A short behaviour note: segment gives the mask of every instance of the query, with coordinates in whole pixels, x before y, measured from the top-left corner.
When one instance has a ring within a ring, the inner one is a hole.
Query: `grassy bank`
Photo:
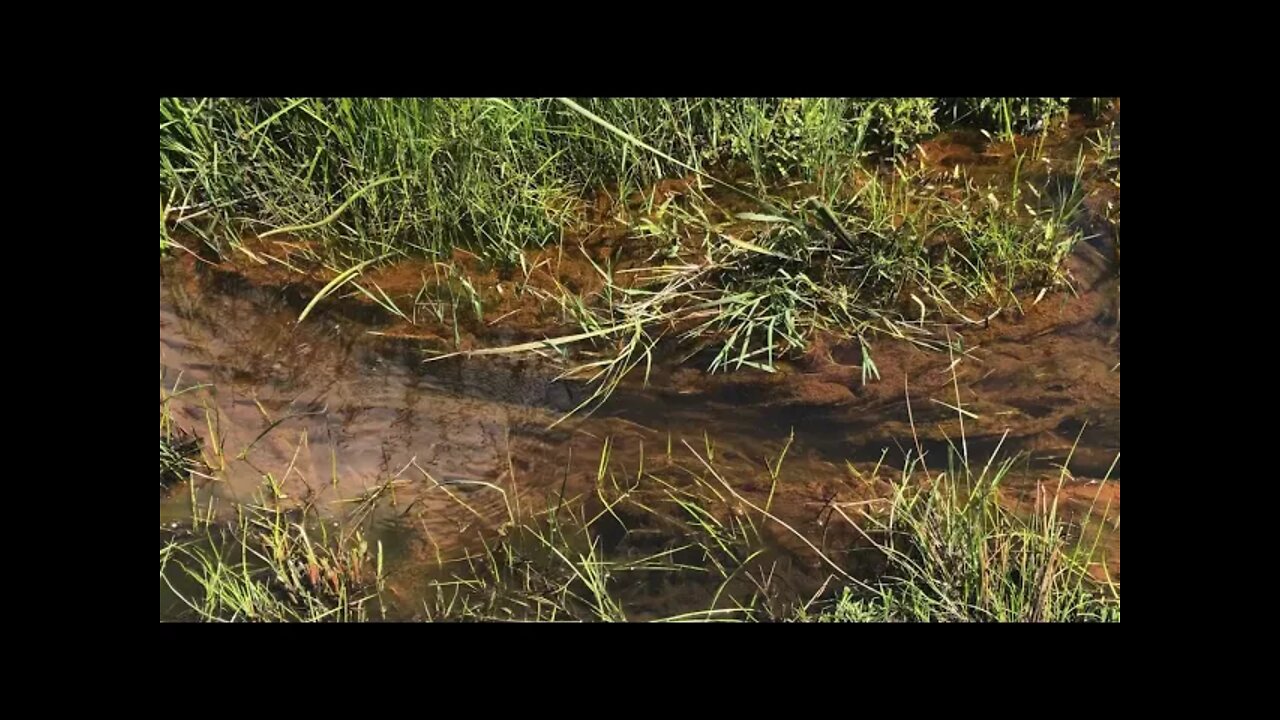
[[[803,179],[833,193],[845,172],[871,155],[892,160],[945,123],[966,122],[1004,133],[1019,132],[1063,114],[1067,103],[1051,99],[655,99],[581,99],[577,103],[658,152],[646,152],[626,144],[561,101],[505,99],[165,99],[160,102],[160,185],[162,215],[225,253],[243,232],[264,233],[284,227],[304,227],[328,259],[363,260],[390,254],[434,255],[460,245],[488,257],[517,263],[520,250],[551,242],[567,223],[572,199],[608,186],[621,196],[665,178],[686,175],[686,167],[722,173],[733,167],[746,168],[758,186]]]
[[[749,366],[772,370],[776,358],[807,347],[817,331],[860,340],[867,352],[865,379],[876,377],[870,338],[881,333],[940,348],[927,325],[939,321],[972,323],[1065,282],[1061,263],[1078,239],[1085,178],[1110,158],[1111,150],[1050,159],[1043,154],[1044,139],[1069,107],[1064,99],[685,99],[523,100],[481,99],[321,100],[161,100],[161,247],[197,243],[195,250],[233,256],[238,248],[260,263],[323,265],[332,281],[315,299],[356,289],[394,315],[417,324],[424,296],[440,324],[457,326],[463,316],[485,321],[483,291],[448,261],[447,301],[441,301],[440,269],[433,264],[419,287],[388,291],[352,282],[376,265],[444,257],[462,247],[496,266],[519,269],[532,301],[559,305],[567,323],[553,347],[588,341],[607,347],[609,358],[577,369],[599,382],[598,402],[627,371],[651,361],[653,349],[664,337],[715,348],[708,370]],[[974,182],[959,165],[942,177],[914,143],[954,124],[983,127],[990,146],[1009,148],[985,158],[1008,166],[994,181]],[[556,267],[567,257],[597,277],[584,289],[554,276],[539,284],[529,252],[544,245],[557,247]],[[590,239],[621,222],[623,241],[594,247]],[[287,259],[248,245],[251,234],[285,247]],[[1040,131],[1039,141],[1015,142],[1016,132]],[[541,342],[488,352],[522,351],[547,346]],[[660,191],[663,178],[681,182]]]

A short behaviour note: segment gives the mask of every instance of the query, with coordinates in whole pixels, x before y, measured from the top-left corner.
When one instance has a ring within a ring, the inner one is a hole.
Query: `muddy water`
[[[162,264],[160,284],[161,390],[192,388],[170,402],[177,423],[201,434],[214,479],[197,482],[197,503],[210,497],[254,503],[268,495],[336,519],[368,519],[406,554],[443,555],[562,494],[589,492],[599,466],[602,441],[611,437],[614,462],[630,468],[684,440],[702,449],[704,436],[714,440],[717,465],[747,493],[768,493],[765,460],[777,456],[791,431],[796,432],[775,509],[803,529],[818,523],[823,505],[849,496],[847,460],[859,466],[900,463],[903,453],[918,446],[943,467],[949,442],[983,461],[997,448],[1025,455],[1009,482],[1025,498],[1070,455],[1067,504],[1085,508],[1102,498],[1116,520],[1106,539],[1113,578],[1119,574],[1119,285],[1106,245],[1082,243],[1069,263],[1078,293],[1060,293],[979,326],[950,328],[953,352],[932,352],[887,339],[873,347],[880,380],[862,384],[861,350],[826,343],[774,374],[751,372],[707,376],[695,362],[656,367],[648,389],[629,382],[596,415],[550,426],[587,395],[580,385],[554,380],[560,368],[536,356],[456,358],[426,364],[416,342],[379,335],[379,313],[322,310],[300,325],[295,321],[309,297],[294,289],[251,285],[238,276],[192,262]],[[161,500],[161,525],[190,518],[192,494],[179,492]],[[958,419],[956,398],[969,414]]]

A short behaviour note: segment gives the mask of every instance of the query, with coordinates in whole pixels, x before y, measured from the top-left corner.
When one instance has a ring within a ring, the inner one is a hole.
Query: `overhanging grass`
[[[1019,295],[1063,284],[1061,263],[1081,236],[1074,219],[1083,201],[1082,177],[1087,166],[1082,152],[1071,165],[1049,175],[1040,189],[1020,177],[1021,165],[1042,160],[1032,151],[1018,156],[1009,187],[954,187],[947,198],[919,171],[900,162],[892,171],[851,169],[828,197],[812,184],[786,197],[759,186],[746,190],[685,164],[569,100],[565,104],[618,137],[618,142],[684,167],[707,181],[690,185],[679,201],[647,202],[635,236],[656,240],[659,248],[642,267],[618,272],[591,261],[604,283],[595,297],[579,298],[561,288],[560,305],[573,308],[583,332],[536,343],[478,351],[485,354],[522,351],[585,341],[614,342],[612,357],[571,371],[597,382],[595,393],[577,409],[605,399],[625,374],[643,363],[647,368],[657,340],[675,330],[683,339],[720,345],[707,370],[748,366],[773,371],[775,358],[806,347],[815,332],[824,331],[862,342],[867,373],[876,374],[868,351],[873,336],[885,334],[933,347],[945,347],[929,330],[940,321],[978,324],[986,313],[1020,303]],[[769,213],[730,211],[705,190],[725,187],[767,209]]]

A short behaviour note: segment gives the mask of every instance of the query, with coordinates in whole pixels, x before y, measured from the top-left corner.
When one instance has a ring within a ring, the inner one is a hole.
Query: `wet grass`
[[[264,476],[261,490],[253,501],[234,504],[232,519],[224,518],[212,497],[204,508],[198,500],[197,480],[217,478],[195,469],[214,470],[198,459],[201,443],[191,433],[176,427],[169,410],[172,398],[199,386],[177,390],[161,394],[161,460],[162,488],[184,481],[191,498],[191,519],[161,527],[160,578],[172,601],[166,611],[162,592],[162,619],[172,620],[277,622],[362,621],[370,619],[369,607],[382,588],[383,560],[381,543],[372,548],[357,528],[349,531],[322,520],[310,505],[287,509],[277,483],[271,475]]]
[[[1121,178],[1120,161],[1120,135],[1117,125],[1111,125],[1101,130],[1089,141],[1095,152],[1095,161],[1102,169],[1107,182],[1116,189],[1114,199],[1107,199],[1099,214],[1108,226],[1115,245],[1115,264],[1119,269],[1120,261],[1120,209],[1119,194]]]

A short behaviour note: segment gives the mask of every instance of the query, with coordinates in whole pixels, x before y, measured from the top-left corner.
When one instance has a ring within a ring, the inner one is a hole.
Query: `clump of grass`
[[[566,104],[619,138],[620,142],[696,173],[710,186],[743,196],[769,212],[733,212],[698,185],[691,186],[683,203],[662,203],[638,223],[644,234],[662,239],[662,258],[650,257],[651,265],[630,270],[633,282],[619,283],[617,273],[596,266],[605,283],[597,303],[563,301],[575,307],[583,332],[549,341],[557,346],[579,341],[613,342],[612,357],[570,371],[596,382],[596,391],[585,404],[603,402],[625,374],[643,363],[647,368],[658,340],[674,329],[685,342],[719,346],[707,370],[753,367],[773,372],[776,358],[804,349],[819,330],[858,341],[868,350],[874,336],[885,334],[931,347],[945,347],[925,325],[959,321],[974,324],[1019,301],[1019,295],[1064,284],[1061,263],[1081,236],[1073,221],[1082,203],[1083,154],[1068,177],[1050,176],[1043,188],[1024,190],[1017,171],[1007,188],[963,186],[961,199],[943,199],[937,189],[922,188],[922,173],[900,163],[891,170],[857,170],[827,199],[817,193],[788,197],[733,185],[682,162],[570,100]],[[483,353],[524,351],[544,346],[537,342],[487,350]],[[1030,153],[1018,156],[1019,169]],[[868,351],[867,368],[875,368]]]
[[[947,104],[951,121],[956,123],[967,122],[982,127],[996,127],[1001,138],[1007,140],[1018,134],[1047,130],[1050,123],[1057,119],[1064,119],[1069,111],[1072,98],[959,98]],[[1093,99],[1095,107],[1099,99]]]
[[[175,397],[200,387],[195,386],[179,390],[180,376],[171,390],[161,389],[159,438],[160,444],[160,486],[162,490],[180,481],[188,479],[192,471],[203,465],[200,459],[202,442],[199,437],[177,426],[171,413],[171,400]],[[164,378],[164,370],[162,366],[160,378]]]
[[[358,621],[370,619],[369,606],[381,593],[385,579],[381,542],[372,549],[356,525],[344,532],[324,522],[309,503],[298,509],[286,509],[276,477],[266,474],[261,491],[252,501],[234,505],[234,515],[228,518],[215,510],[215,499],[210,496],[207,508],[198,507],[196,483],[191,483],[191,523],[181,528],[175,523],[161,529],[173,538],[162,545],[160,560],[161,582],[178,602],[180,610],[176,616],[163,613],[161,618],[208,621]],[[182,386],[180,373],[169,388],[162,384],[160,408],[161,487],[195,475],[216,478],[196,469],[217,473],[201,459],[201,438],[178,427],[173,411],[174,399],[211,385]],[[223,462],[216,426],[216,409],[206,409],[211,449],[218,462]],[[283,476],[293,471],[292,463]]]
[[[1056,499],[1043,495],[1029,517],[1020,516],[998,501],[997,487],[1013,462],[1005,460],[991,478],[969,478],[971,485],[946,473],[926,481],[912,480],[910,467],[895,487],[888,516],[867,514],[855,521],[884,555],[888,565],[880,579],[860,587],[845,587],[834,604],[822,611],[800,610],[796,619],[827,621],[986,622],[1062,622],[1119,621],[1120,603],[1117,586],[1094,582],[1087,567],[1093,549],[1086,538],[1072,537],[1077,527],[1061,520]]]
[[[371,619],[370,606],[379,595],[384,579],[381,543],[374,552],[360,533],[350,539],[333,531],[322,522],[308,520],[306,512],[290,513],[273,506],[237,506],[235,520],[221,525],[207,523],[203,537],[168,543],[161,551],[161,578],[195,620],[269,622],[365,621]]]
[[[556,210],[546,203],[556,193],[558,180],[543,168],[556,152],[531,134],[535,107],[518,107],[502,101],[411,99],[191,100],[168,98],[161,101],[161,193],[178,198],[170,219],[221,253],[239,241],[241,232],[304,232],[314,243],[316,257],[343,267],[385,255],[436,255],[455,245],[473,245],[489,256],[506,257],[549,240]],[[523,140],[518,153],[511,150],[516,138]]]
[[[1088,139],[1096,152],[1096,162],[1103,170],[1103,176],[1106,182],[1115,188],[1115,199],[1106,201],[1101,213],[1102,219],[1108,226],[1114,243],[1116,265],[1119,266],[1120,254],[1120,211],[1119,192],[1121,179],[1120,156],[1120,138],[1117,124],[1113,123],[1097,132],[1096,136]]]
[[[449,579],[434,581],[424,610],[429,620],[497,620],[550,621],[571,620],[626,621],[627,615],[609,587],[615,574],[632,567],[603,558],[599,539],[581,529],[590,525],[580,514],[584,510],[571,504],[514,527],[492,544],[485,542],[481,552],[453,561],[443,568]]]
[[[160,436],[160,488],[162,489],[189,477],[191,471],[198,466],[198,457],[200,453],[200,443],[199,438],[180,431],[179,433],[168,437]]]

